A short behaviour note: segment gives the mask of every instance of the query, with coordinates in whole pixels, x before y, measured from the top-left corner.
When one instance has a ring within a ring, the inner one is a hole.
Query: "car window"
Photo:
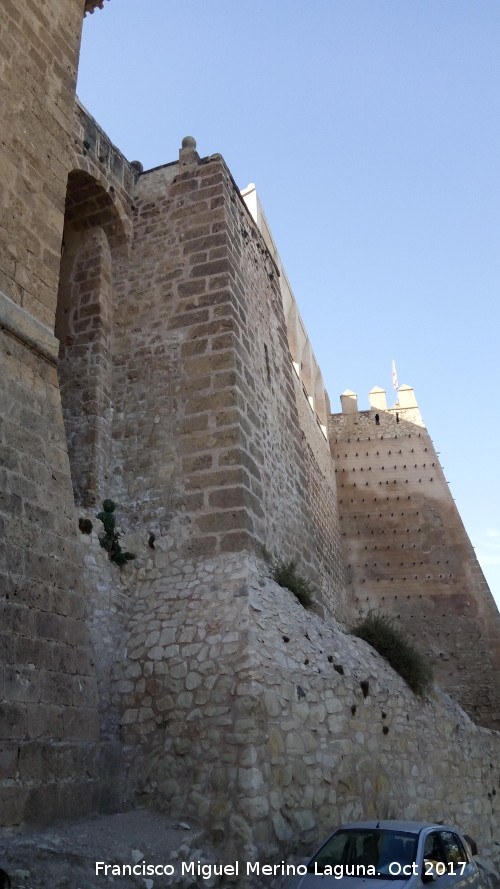
[[[423,855],[424,859],[433,862],[440,862],[445,863],[445,854],[441,840],[440,833],[436,831],[431,833],[426,837]]]
[[[340,830],[332,836],[313,858],[310,863],[310,869],[321,873],[326,867],[331,868],[343,869],[343,876],[359,876],[376,877],[383,873],[386,878],[397,877],[400,872],[394,865],[411,865],[415,858],[417,842],[416,836],[405,832],[369,828],[371,829]],[[360,868],[371,868],[374,873],[363,873]],[[359,868],[348,873],[347,868]]]
[[[454,833],[450,831],[442,831],[440,836],[443,846],[445,856],[445,860],[447,864],[459,866],[462,862],[468,862],[469,858],[463,845],[459,837]]]

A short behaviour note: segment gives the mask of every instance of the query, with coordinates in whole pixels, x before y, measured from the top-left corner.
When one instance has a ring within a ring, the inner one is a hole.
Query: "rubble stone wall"
[[[264,564],[247,555],[227,554],[190,562],[177,556],[173,541],[166,536],[129,572],[125,583],[134,595],[123,660],[115,667],[112,689],[113,711],[122,712],[122,739],[134,753],[133,774],[142,801],[180,817],[201,817],[213,837],[238,858],[267,857],[271,860],[307,851],[337,824],[356,818],[398,818],[451,821],[475,837],[485,857],[498,858],[498,814],[496,800],[500,787],[498,733],[478,728],[451,698],[436,688],[424,700],[415,696],[400,677],[365,643],[349,635],[338,623],[305,611],[289,590],[276,586]]]
[[[266,752],[261,766],[262,784],[254,782],[253,797],[268,795],[268,817],[281,849],[294,846],[297,838],[309,848],[337,824],[356,818],[408,818],[458,823],[477,840],[482,850],[498,861],[499,814],[498,810],[500,734],[477,727],[452,699],[437,689],[426,700],[416,697],[401,678],[367,644],[345,633],[342,627],[303,610],[290,593],[255,575],[249,582],[250,639],[255,663],[253,678],[264,711]]]

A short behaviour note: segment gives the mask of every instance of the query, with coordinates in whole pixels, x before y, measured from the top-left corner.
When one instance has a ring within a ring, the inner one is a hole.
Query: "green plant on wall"
[[[121,568],[126,562],[135,558],[135,554],[122,550],[119,540],[119,535],[116,530],[114,513],[117,505],[110,498],[103,501],[103,510],[97,514],[97,518],[101,521],[104,527],[104,533],[99,536],[100,545],[108,552],[109,559]]]
[[[293,559],[288,561],[278,560],[271,563],[271,571],[273,579],[281,586],[289,589],[296,597],[306,610],[311,610],[314,606],[314,588],[307,579],[298,574],[297,569],[297,560]]]
[[[395,620],[390,616],[370,610],[366,616],[360,619],[352,629],[352,633],[370,644],[402,677],[416,694],[422,695],[431,687],[433,680],[432,668],[425,657],[408,642],[403,632],[395,624]]]

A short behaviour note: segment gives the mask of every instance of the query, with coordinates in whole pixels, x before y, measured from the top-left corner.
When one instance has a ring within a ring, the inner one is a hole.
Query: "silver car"
[[[455,827],[436,824],[387,820],[351,823],[339,828],[313,856],[307,864],[296,866],[295,873],[286,883],[286,889],[333,889],[340,886],[344,889],[418,889],[423,885],[432,884],[429,889],[482,889],[482,878],[472,856],[471,845],[476,853],[472,840],[467,841]]]

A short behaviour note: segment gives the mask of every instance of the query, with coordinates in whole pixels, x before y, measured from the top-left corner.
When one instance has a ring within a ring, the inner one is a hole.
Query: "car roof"
[[[355,829],[378,829],[397,830],[418,835],[423,829],[434,828],[456,831],[456,828],[446,825],[429,822],[396,820],[373,820],[365,821],[353,822],[339,826],[336,830]]]

